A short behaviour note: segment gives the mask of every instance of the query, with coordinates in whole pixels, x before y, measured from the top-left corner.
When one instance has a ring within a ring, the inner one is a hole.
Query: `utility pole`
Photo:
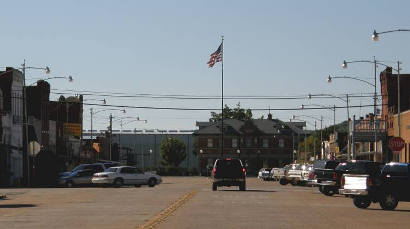
[[[347,127],[348,125],[347,132],[347,142],[348,140],[347,145],[348,143],[347,150],[347,159],[349,162],[350,158],[350,122],[349,105],[349,96],[350,95],[346,94],[347,113]]]
[[[25,141],[24,148],[26,152],[27,162],[27,186],[30,187],[30,168],[31,170],[30,163],[30,156],[28,150],[29,141],[28,136],[28,124],[27,105],[27,100],[26,93],[27,95],[26,85],[26,81],[25,72],[26,68],[25,63],[25,59],[22,65],[23,77],[23,90],[24,114],[24,118],[23,123],[24,121],[25,137]]]
[[[93,139],[93,108],[90,108],[91,123],[91,127],[90,125],[91,131],[90,129],[91,133],[91,142]]]
[[[316,138],[315,140],[315,135],[313,135],[313,141],[314,145],[313,143],[314,149],[313,148],[314,154],[314,158],[316,158],[316,140],[315,142]],[[316,134],[316,119],[315,122],[315,129],[314,134]]]
[[[400,103],[400,94],[401,96],[400,89],[400,63],[399,61],[397,62],[398,68],[397,70],[398,74],[397,78],[398,86],[398,110],[397,108],[398,114],[398,137],[401,137],[401,133],[400,124],[401,124],[400,115],[401,110]]]
[[[374,55],[374,113],[373,117],[374,135],[374,158],[375,162],[377,158],[377,131],[376,126],[377,114],[377,79],[377,62]]]
[[[323,116],[321,116],[320,121],[320,129],[321,127],[320,134],[320,147],[321,145],[320,153],[320,157],[318,158],[322,159],[322,153],[323,147],[322,143],[323,145],[322,134],[322,128],[323,130],[322,124],[323,120]]]
[[[110,114],[109,118],[110,122],[109,129],[110,134],[109,145],[109,158],[111,162],[112,160],[112,117],[113,119],[112,114]]]

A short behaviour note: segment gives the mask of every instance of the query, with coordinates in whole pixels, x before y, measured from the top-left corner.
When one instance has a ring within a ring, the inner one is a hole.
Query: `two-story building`
[[[289,123],[283,122],[277,119],[255,119],[244,121],[229,119],[224,120],[224,129],[223,150],[222,152],[221,139],[222,122],[197,122],[198,130],[194,132],[195,149],[199,158],[199,164],[201,172],[205,171],[213,165],[214,161],[218,158],[234,157],[239,158],[246,163],[250,172],[255,172],[263,167],[278,167],[289,163],[296,159],[293,153],[297,149],[299,140],[304,137],[303,123]]]
[[[24,174],[24,164],[25,150],[23,150],[23,89],[23,76],[21,72],[12,68],[6,68],[6,71],[0,71],[0,186],[4,186],[17,185],[21,184]]]
[[[400,74],[400,79],[398,83],[398,74],[392,74],[392,68],[387,67],[384,71],[380,73],[380,79],[382,99],[382,119],[386,120],[387,132],[388,140],[393,137],[401,137],[405,142],[404,148],[399,152],[392,152],[387,146],[388,158],[389,160],[410,163],[410,87],[410,74]],[[400,84],[400,113],[398,107],[399,102],[398,98],[399,90],[398,89]]]

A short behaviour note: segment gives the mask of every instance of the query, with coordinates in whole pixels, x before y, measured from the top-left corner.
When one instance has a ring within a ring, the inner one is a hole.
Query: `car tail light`
[[[215,177],[216,172],[216,168],[213,168],[213,174]]]
[[[334,172],[333,175],[333,179],[336,180],[337,180],[337,176],[338,177],[336,172]]]
[[[242,169],[243,173],[246,173],[246,169],[244,168]]]
[[[343,176],[342,175],[341,184],[340,186],[343,188],[345,183],[345,177]]]
[[[314,177],[314,172],[310,172],[308,176],[309,179],[313,179]]]
[[[372,180],[369,176],[367,179],[367,185],[369,188],[372,184]]]

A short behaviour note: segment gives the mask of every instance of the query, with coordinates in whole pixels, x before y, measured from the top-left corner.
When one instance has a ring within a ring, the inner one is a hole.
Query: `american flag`
[[[216,63],[222,61],[222,42],[221,44],[215,52],[210,55],[210,59],[207,63],[210,68],[214,66],[215,64]]]

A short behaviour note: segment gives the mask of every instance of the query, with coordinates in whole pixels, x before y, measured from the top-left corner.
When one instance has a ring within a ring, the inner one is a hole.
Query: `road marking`
[[[184,204],[194,197],[198,191],[194,190],[186,194],[172,203],[170,206],[163,210],[157,215],[148,220],[147,222],[137,227],[137,229],[146,229],[150,228],[151,229],[156,227],[161,223],[165,221],[169,216]]]

